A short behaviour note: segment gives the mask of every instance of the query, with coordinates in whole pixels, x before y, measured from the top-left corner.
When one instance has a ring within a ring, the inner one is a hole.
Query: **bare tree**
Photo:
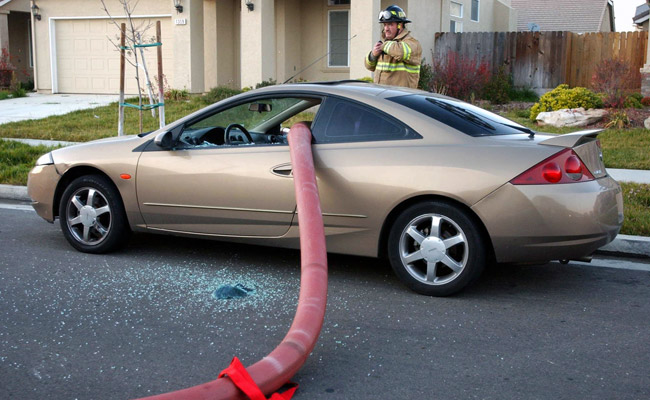
[[[146,85],[148,89],[150,104],[154,104],[149,77],[146,68],[142,46],[142,37],[145,37],[147,31],[152,25],[146,21],[136,24],[132,16],[139,0],[117,0],[121,6],[126,16],[125,48],[127,56],[126,61],[135,68],[135,76],[138,93],[139,125],[140,132],[143,132],[143,114],[142,87],[140,83],[140,67],[144,68]],[[112,23],[121,31],[121,26],[110,13],[106,5],[105,0],[100,0],[104,11],[109,17]],[[116,49],[123,50],[121,45],[109,37],[108,39]],[[140,46],[140,57],[136,50]],[[163,99],[158,99],[159,103]]]

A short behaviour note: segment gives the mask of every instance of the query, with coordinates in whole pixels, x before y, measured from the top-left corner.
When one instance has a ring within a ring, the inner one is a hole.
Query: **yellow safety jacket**
[[[410,35],[410,31],[404,30],[392,40],[384,41],[381,55],[376,59],[372,56],[372,51],[365,57],[365,65],[368,70],[375,72],[374,77],[374,83],[417,88],[419,79],[422,50],[420,43]]]

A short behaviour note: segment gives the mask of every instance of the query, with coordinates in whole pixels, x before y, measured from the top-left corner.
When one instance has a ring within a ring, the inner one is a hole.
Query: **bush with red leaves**
[[[640,73],[631,68],[629,62],[619,59],[605,59],[598,64],[592,77],[592,89],[596,92],[603,94],[603,103],[605,108],[624,108],[627,96],[632,92],[639,89],[640,83]]]
[[[474,96],[478,98],[491,77],[489,65],[487,62],[481,62],[462,56],[453,51],[448,53],[446,59],[440,60],[435,60],[431,68],[432,76],[428,84],[428,90],[464,100],[469,100]]]

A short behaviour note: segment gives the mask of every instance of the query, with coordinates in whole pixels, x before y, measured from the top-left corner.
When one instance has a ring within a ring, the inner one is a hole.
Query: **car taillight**
[[[581,182],[594,180],[594,177],[574,151],[571,149],[565,149],[534,166],[510,181],[513,185],[531,185]]]

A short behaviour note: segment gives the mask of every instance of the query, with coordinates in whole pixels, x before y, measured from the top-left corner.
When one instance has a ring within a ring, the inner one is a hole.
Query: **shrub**
[[[277,84],[276,80],[269,78],[269,80],[265,80],[257,84],[256,85],[255,87],[256,89],[268,86],[272,86]]]
[[[422,90],[429,91],[430,89],[429,84],[434,77],[433,69],[431,65],[426,63],[425,59],[422,59],[420,70],[420,74],[418,84],[418,88]]]
[[[494,104],[503,104],[507,103],[511,100],[510,93],[512,90],[512,81],[510,76],[502,65],[496,73],[492,75],[490,79],[486,84],[483,91],[483,98]]]
[[[212,104],[224,99],[231,97],[238,94],[242,93],[242,91],[225,86],[219,86],[214,88],[213,88],[207,93],[201,97],[202,102],[208,104]]]
[[[650,97],[643,97],[641,101],[642,105],[646,107],[650,106]]]
[[[13,98],[26,97],[27,95],[27,91],[19,85],[16,86],[16,87],[12,89],[11,93],[11,97]]]
[[[444,89],[449,96],[455,97],[464,100],[469,100],[474,95],[482,93],[483,89],[490,78],[489,69],[489,65],[485,62],[479,62],[473,59],[460,56],[455,52],[449,52],[445,60],[436,60],[432,66],[433,77],[426,86],[426,89],[430,91],[439,91]]]
[[[625,107],[625,102],[628,95],[632,90],[638,89],[640,80],[640,73],[632,69],[627,61],[616,59],[608,59],[601,61],[596,67],[592,79],[592,89],[597,92],[603,94],[603,102],[605,107],[612,108],[621,108]]]
[[[526,118],[526,119],[530,118],[531,110],[529,109],[517,109],[519,110],[515,110],[514,115],[519,118]]]
[[[586,109],[593,108],[602,108],[603,102],[601,98],[588,89],[582,87],[570,88],[567,84],[562,84],[543,95],[535,105],[531,108],[530,119],[534,122],[540,112],[552,111],[582,107]]]
[[[186,89],[168,89],[168,90],[164,92],[164,98],[167,99],[179,101],[181,100],[185,100],[189,99],[190,95],[188,90]]]
[[[609,128],[622,129],[628,126],[631,122],[627,114],[623,111],[617,111],[619,112],[612,113],[609,117],[609,122],[605,126],[605,128]]]
[[[643,104],[641,102],[643,98],[641,94],[639,93],[632,93],[625,99],[624,106],[626,108],[635,108],[639,109],[643,108]]]
[[[530,88],[515,88],[513,87],[509,94],[511,101],[530,102],[535,102],[539,101],[539,97],[535,91]]]

